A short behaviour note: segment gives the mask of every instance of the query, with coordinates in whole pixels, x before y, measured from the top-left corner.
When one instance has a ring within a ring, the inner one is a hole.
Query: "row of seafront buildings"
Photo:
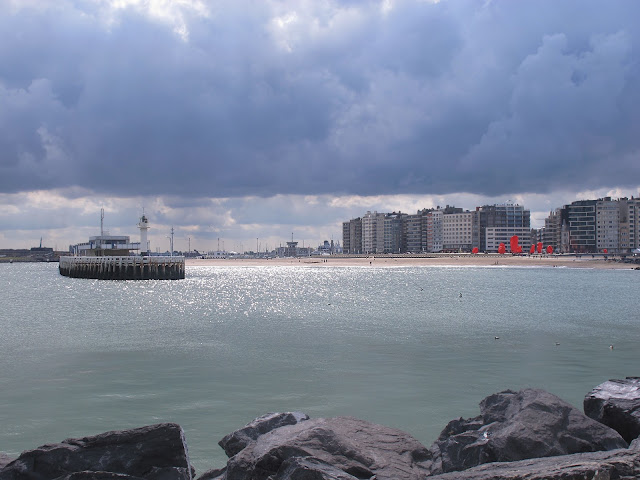
[[[604,253],[625,255],[637,252],[640,247],[640,198],[626,197],[615,199],[606,197],[595,200],[580,200],[552,211],[545,220],[545,226],[537,231],[538,239],[546,244],[552,245],[556,251],[563,253]]]
[[[508,244],[512,235],[518,235],[521,244],[526,245],[531,242],[530,211],[519,205],[511,203],[497,205],[487,205],[471,211],[450,206],[419,210],[416,214],[368,212],[362,216],[343,223],[343,252],[351,254],[415,253],[470,252],[475,247],[484,252],[497,252],[500,243]]]
[[[469,252],[476,248],[481,252],[496,253],[502,242],[509,248],[511,238],[516,234],[525,252],[530,245],[540,242],[560,253],[595,253],[628,254],[640,247],[640,199],[621,198],[616,200],[607,197],[597,200],[581,200],[554,210],[545,221],[545,227],[537,230],[530,229],[530,211],[518,204],[510,203],[481,206],[472,211],[450,206],[419,210],[416,214],[367,212],[364,216],[343,222],[343,252],[348,254],[419,253]]]

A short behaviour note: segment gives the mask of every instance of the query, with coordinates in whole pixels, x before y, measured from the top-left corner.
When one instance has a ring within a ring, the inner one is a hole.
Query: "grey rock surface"
[[[628,377],[624,380],[610,380],[599,385],[586,395],[583,403],[585,415],[618,431],[628,443],[640,436],[640,377]]]
[[[481,415],[471,419],[460,419],[451,421],[430,448],[432,462],[429,468],[432,474],[460,471],[489,462],[509,462],[531,458],[549,457],[577,453],[626,448],[627,444],[617,432],[590,418],[563,400],[543,390],[527,389],[518,392],[506,391],[486,397],[480,404]]]
[[[222,439],[218,443],[224,450],[228,457],[232,457],[243,449],[250,443],[254,441],[260,436],[282,426],[293,425],[310,418],[305,414],[300,412],[283,412],[279,413],[271,413],[258,417],[240,429],[233,432],[227,435]]]
[[[489,463],[466,470],[431,476],[427,480],[595,480],[632,480],[640,478],[640,451],[628,449],[620,449],[604,452],[583,453],[562,456],[531,459],[502,463]]]
[[[5,466],[0,472],[0,480],[44,480],[69,477],[70,479],[81,478],[118,478],[116,474],[153,480],[189,480],[192,475],[182,428],[178,424],[166,423],[127,430],[107,432],[94,436],[65,440],[61,443],[44,445],[33,450],[25,451],[16,459]]]
[[[94,471],[82,471],[71,473],[57,478],[54,480],[142,480],[141,477],[134,477],[129,475],[110,472]]]
[[[196,479],[198,480],[224,480],[226,477],[226,467],[219,469],[211,469],[205,472]]]
[[[10,456],[4,453],[0,452],[0,470],[6,466],[9,463],[15,459],[15,457]]]
[[[294,457],[285,461],[276,475],[270,476],[268,480],[359,480],[359,478],[351,475],[333,466],[312,457]]]
[[[423,480],[429,471],[422,465],[429,457],[429,451],[413,437],[399,430],[378,425],[351,417],[337,417],[325,419],[312,419],[293,425],[281,427],[263,435],[234,456],[227,463],[226,480],[265,480],[271,476],[280,475],[279,480],[285,478],[280,470],[287,460],[292,460],[296,457],[312,457],[358,479],[369,479],[375,476],[376,480]]]

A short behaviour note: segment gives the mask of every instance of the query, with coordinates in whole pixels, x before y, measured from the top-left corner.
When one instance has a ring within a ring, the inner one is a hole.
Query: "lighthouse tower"
[[[149,246],[147,238],[147,230],[149,229],[149,225],[148,220],[143,210],[143,213],[138,224],[138,228],[140,229],[140,253],[143,255],[147,255],[149,251]]]

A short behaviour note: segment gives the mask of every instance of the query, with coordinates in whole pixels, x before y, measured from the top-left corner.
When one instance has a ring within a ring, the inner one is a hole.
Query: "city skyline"
[[[273,248],[291,239],[316,247],[325,240],[341,241],[341,222],[369,211],[409,213],[448,204],[467,209],[510,201],[530,209],[532,228],[540,228],[551,210],[581,199],[640,196],[640,111],[640,31],[637,26],[640,4],[630,1],[511,2],[506,0],[479,2],[469,0],[337,2],[226,2],[138,0],[84,2],[69,0],[61,2],[1,2],[0,10],[0,248],[23,248],[42,244],[62,250],[99,233],[101,207],[105,209],[105,228],[115,235],[137,236],[136,224],[144,208],[149,217],[151,249],[167,250],[169,230],[175,228],[175,250],[215,250],[219,238],[227,249]]]

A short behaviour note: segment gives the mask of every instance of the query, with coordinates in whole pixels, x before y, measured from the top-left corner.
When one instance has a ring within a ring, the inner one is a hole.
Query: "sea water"
[[[428,447],[451,418],[477,416],[479,400],[504,389],[545,388],[581,409],[585,393],[604,380],[640,374],[640,304],[639,271],[554,268],[480,267],[424,267],[236,266],[230,261],[228,267],[187,267],[185,281],[105,281],[60,277],[56,264],[0,264],[0,450],[16,457],[21,451],[69,438],[163,422],[176,422],[184,428],[191,459],[199,473],[226,463],[219,439],[265,412],[302,411],[313,417],[348,415],[407,431]]]

